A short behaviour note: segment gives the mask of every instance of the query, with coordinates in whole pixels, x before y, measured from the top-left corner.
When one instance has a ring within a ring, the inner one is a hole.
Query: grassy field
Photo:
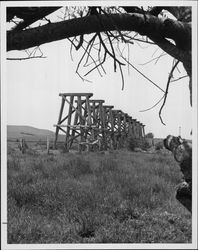
[[[8,243],[135,243],[191,243],[191,215],[175,198],[175,187],[181,180],[181,175],[179,167],[170,154],[161,152],[150,154],[125,151],[116,151],[107,154],[97,153],[90,153],[76,154],[72,153],[52,155],[38,155],[31,152],[23,155],[15,150],[8,149]]]

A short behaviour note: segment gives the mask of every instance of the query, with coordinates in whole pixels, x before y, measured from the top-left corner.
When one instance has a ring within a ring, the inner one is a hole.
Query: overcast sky
[[[60,100],[59,93],[65,92],[90,92],[94,94],[93,99],[104,99],[106,105],[114,105],[114,109],[120,109],[145,124],[145,133],[152,132],[157,137],[163,138],[170,134],[175,135],[179,135],[179,127],[181,127],[181,136],[185,138],[191,138],[190,133],[192,126],[192,110],[190,106],[188,82],[187,78],[171,83],[166,104],[162,112],[162,116],[166,126],[161,123],[158,114],[161,105],[147,112],[139,112],[152,106],[163,96],[163,92],[152,84],[133,69],[131,67],[128,75],[127,65],[124,70],[125,86],[121,91],[122,85],[121,77],[119,71],[115,73],[113,69],[113,61],[109,59],[105,65],[106,73],[102,77],[95,71],[86,77],[93,83],[83,82],[75,72],[81,52],[73,51],[73,61],[71,60],[70,51],[70,43],[66,40],[51,43],[40,46],[43,53],[47,58],[43,59],[35,59],[20,61],[11,61],[7,60],[6,64],[7,68],[7,124],[12,125],[27,125],[49,130],[55,131],[53,125],[57,123],[60,107]],[[165,90],[169,72],[172,66],[172,58],[167,55],[162,57],[157,63],[153,62],[145,65],[140,65],[163,53],[159,48],[156,52],[157,46],[142,44],[142,49],[138,44],[130,45],[130,61],[143,73]],[[12,51],[7,53],[7,57],[23,57],[27,55],[24,52]],[[181,64],[179,65],[180,73],[176,71],[175,78],[186,75]]]

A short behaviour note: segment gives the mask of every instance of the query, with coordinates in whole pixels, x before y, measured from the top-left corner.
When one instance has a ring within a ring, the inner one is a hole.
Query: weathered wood
[[[58,120],[58,125],[61,121],[62,115],[63,114],[63,110],[65,102],[66,101],[62,98],[61,102],[61,106]],[[59,128],[57,125],[55,135],[54,148],[56,148],[56,143],[58,139]]]
[[[93,94],[91,93],[60,93],[59,96],[61,96],[63,100],[69,104],[69,108],[67,112],[67,114],[63,119],[62,116],[63,111],[62,113],[61,111],[61,118],[56,126],[59,130],[60,129],[66,133],[65,144],[66,151],[67,151],[71,148],[73,141],[79,137],[80,137],[80,142],[84,141],[89,137],[91,136],[91,131],[97,127],[93,126],[93,122],[92,120],[89,99]],[[66,131],[63,130],[64,126],[66,129]],[[63,124],[66,123],[68,124]]]
[[[60,93],[59,96],[81,96],[79,97],[84,96],[92,97],[93,95],[93,93]]]
[[[71,121],[72,113],[73,104],[74,96],[71,95],[69,105],[69,112],[68,116],[67,125],[70,125],[71,125]],[[68,145],[69,147],[68,142],[68,141],[70,133],[70,127],[68,126],[67,127],[66,133],[65,146],[67,152],[69,150]],[[67,101],[66,97],[65,100]]]
[[[78,125],[79,127],[78,122],[79,115],[76,111],[74,117],[74,124],[73,122],[74,125],[69,127],[73,128],[72,129],[71,136],[72,139],[71,139],[69,147],[71,148],[73,141],[74,141],[77,128]],[[78,105],[77,103],[77,107],[78,109]]]
[[[94,100],[90,99],[89,102],[92,103],[98,103],[96,102],[100,103],[104,103],[105,101],[101,99],[92,99]]]
[[[85,117],[82,116],[82,112],[79,112],[78,108],[76,108],[73,104],[72,102],[72,106],[70,102],[70,100],[69,102],[65,96],[63,97],[68,104],[71,105],[72,108],[79,114],[80,118],[85,120]],[[71,110],[71,114],[69,111],[68,120],[69,118],[69,116],[73,113]],[[80,106],[82,111],[82,106],[81,108],[82,103],[80,101]],[[71,94],[71,98],[74,98],[73,94],[72,96]],[[78,97],[80,97],[79,95]]]
[[[28,150],[28,148],[27,144],[24,138],[20,138],[19,144],[19,148],[23,155],[26,151],[27,148]]]
[[[51,153],[50,152],[50,140],[48,136],[47,137],[46,145],[47,149],[47,154]]]
[[[104,109],[105,108],[113,109],[115,107],[112,105],[103,105]]]
[[[105,100],[99,99],[89,99],[94,94],[90,93],[61,93],[62,101],[67,102],[69,106],[68,114],[63,118],[63,111],[64,105],[61,106],[61,108],[57,125],[54,125],[57,131],[62,130],[66,135],[65,146],[68,151],[71,147],[74,139],[80,138],[80,143],[88,141],[89,143],[94,140],[100,139],[101,149],[105,150],[109,148],[119,148],[123,147],[126,141],[127,137],[133,135],[138,138],[142,138],[143,136],[142,124],[131,117],[126,113],[122,112],[122,110],[118,109],[113,110],[114,106],[112,105],[104,105]],[[65,121],[68,124],[64,124]],[[63,129],[65,126],[66,130]]]
[[[103,139],[102,140],[104,148],[106,147],[106,136],[105,131],[106,133],[105,120],[105,116],[103,108],[103,103],[106,101],[99,99],[92,99],[94,100],[90,100],[90,113],[93,120],[93,124],[99,129],[94,129],[92,132],[92,137],[93,139],[97,139],[99,135],[101,135]]]

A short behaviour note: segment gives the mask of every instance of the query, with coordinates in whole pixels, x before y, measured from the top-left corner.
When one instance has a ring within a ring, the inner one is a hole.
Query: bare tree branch
[[[146,76],[139,70],[133,65],[129,62],[121,55],[122,58],[133,68],[145,78],[155,86],[163,92],[165,93],[165,91],[155,83]]]
[[[166,95],[163,95],[158,102],[153,105],[153,106],[149,108],[144,110],[140,110],[139,112],[145,112],[150,110],[154,108],[162,101],[165,96]]]
[[[38,59],[44,58],[48,58],[44,56],[34,56],[32,57],[18,58],[6,58],[6,60],[20,60],[18,61],[23,60],[33,59],[37,59],[40,58]]]
[[[163,103],[159,111],[159,116],[160,120],[163,125],[167,125],[163,122],[162,116],[161,118],[161,113],[164,106],[165,105],[168,93],[168,91],[171,79],[173,75],[173,73],[175,69],[179,63],[179,61],[177,61],[172,68],[170,73],[168,79],[166,87],[166,89]]]
[[[171,80],[171,83],[174,82],[178,81],[184,78],[188,77],[190,76],[187,75],[180,77],[174,80]]]
[[[154,16],[150,15],[146,15],[147,21],[145,25],[144,15],[140,14],[110,14],[114,24],[111,23],[106,15],[102,14],[99,22],[99,18],[94,15],[80,18],[75,18],[73,19],[55,23],[47,24],[39,27],[27,29],[20,32],[15,32],[7,31],[7,50],[21,50],[47,43],[75,36],[99,32],[115,30],[115,24],[118,30],[129,31],[133,31],[137,32],[142,35],[158,34],[159,37],[164,37],[169,38],[174,40],[179,38],[178,36],[182,37],[188,38],[189,42],[191,41],[191,27],[189,24],[188,29],[184,29],[183,25],[180,21],[178,26],[171,25],[168,30],[164,21]],[[100,25],[102,21],[103,25]]]
[[[138,64],[143,66],[150,63],[151,63],[151,62],[156,60],[157,58],[157,60],[163,56],[168,55],[163,53],[157,57],[154,58],[145,63],[140,64]]]

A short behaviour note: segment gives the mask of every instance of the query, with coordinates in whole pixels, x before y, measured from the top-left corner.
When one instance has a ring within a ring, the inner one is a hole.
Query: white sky
[[[192,111],[189,100],[188,78],[171,83],[166,105],[162,112],[162,116],[166,125],[161,124],[158,116],[158,112],[161,105],[147,112],[139,112],[148,108],[155,104],[162,96],[163,92],[158,89],[149,82],[138,73],[131,68],[128,76],[127,65],[124,70],[125,86],[124,91],[120,90],[122,85],[120,72],[114,73],[112,60],[107,62],[105,66],[107,74],[102,77],[96,71],[88,75],[87,79],[93,83],[83,82],[75,72],[80,53],[73,50],[74,61],[71,60],[70,53],[70,43],[66,40],[61,41],[45,44],[40,47],[46,59],[36,59],[21,61],[7,61],[7,124],[12,125],[29,125],[39,128],[48,129],[55,131],[53,124],[57,123],[59,112],[61,99],[58,93],[65,92],[93,92],[93,99],[104,99],[106,105],[114,105],[114,109],[120,109],[146,125],[145,128],[146,133],[151,132],[157,137],[163,138],[170,134],[175,135],[179,135],[179,127],[181,127],[181,136],[185,138],[191,138],[190,133],[192,126]],[[168,77],[172,64],[172,58],[167,55],[161,58],[157,64],[151,63],[143,66],[139,64],[147,62],[161,53],[160,49],[153,55],[157,46],[142,44],[145,48],[141,48],[136,44],[130,46],[130,60],[138,69],[165,90]],[[22,57],[26,56],[24,52],[12,51],[7,53],[7,57]],[[177,76],[187,75],[180,63],[180,69],[181,73],[176,72]]]

